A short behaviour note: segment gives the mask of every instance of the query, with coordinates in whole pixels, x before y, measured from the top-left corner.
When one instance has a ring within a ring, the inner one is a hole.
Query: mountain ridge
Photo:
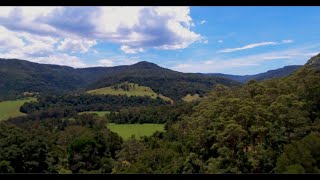
[[[320,53],[316,55],[309,59],[306,64],[306,67],[310,67],[318,70],[320,69]]]
[[[150,87],[158,93],[163,94],[176,100],[180,99],[188,94],[200,94],[201,96],[210,91],[215,84],[221,84],[229,86],[236,86],[246,82],[250,79],[262,80],[274,77],[282,77],[287,76],[300,67],[299,65],[289,66],[274,70],[270,70],[266,72],[255,75],[249,75],[243,76],[215,73],[208,74],[200,73],[185,73],[176,71],[162,67],[154,63],[146,61],[141,61],[131,65],[123,65],[111,67],[96,67],[76,68],[62,65],[44,64],[17,59],[0,59],[0,100],[8,98],[12,98],[24,92],[66,93],[72,91],[81,92],[92,89],[105,87],[125,81],[128,81]],[[266,74],[270,74],[266,77],[260,76]]]
[[[99,67],[77,68],[66,66],[36,63],[25,60],[13,59],[0,59],[0,100],[14,98],[25,92],[37,92],[54,94],[65,93],[72,91],[81,92],[85,91],[93,83],[106,78],[113,80],[117,79],[117,76],[124,76],[128,75],[127,78],[121,80],[121,82],[125,81],[129,81],[150,87],[150,83],[154,86],[150,88],[158,90],[157,93],[163,93],[159,89],[163,86],[165,81],[167,84],[167,88],[171,89],[171,97],[176,95],[184,88],[183,92],[189,92],[180,96],[184,96],[189,93],[198,93],[198,91],[204,93],[210,90],[214,84],[221,83],[228,86],[231,85],[239,85],[236,81],[218,77],[206,77],[202,75],[189,73],[184,73],[171,70],[146,61],[139,62],[132,65],[126,65],[111,67]],[[161,79],[163,82],[152,82]],[[180,87],[175,86],[179,82]],[[118,81],[114,81],[114,83],[121,83]],[[102,87],[105,87],[114,84],[110,84]],[[154,78],[147,79],[152,76]],[[148,81],[149,83],[142,83]],[[171,84],[169,88],[168,83]]]
[[[269,79],[274,78],[286,77],[287,76],[291,74],[295,71],[304,66],[302,65],[289,65],[281,68],[269,70],[265,72],[260,73],[251,75],[235,75],[220,73],[207,73],[204,75],[212,76],[216,76],[228,78],[242,83],[245,83],[250,80],[256,80],[260,81]]]

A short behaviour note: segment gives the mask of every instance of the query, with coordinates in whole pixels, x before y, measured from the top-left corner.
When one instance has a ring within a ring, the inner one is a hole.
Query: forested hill
[[[289,66],[286,66],[282,68],[271,70],[270,70],[266,72],[253,75],[233,75],[218,73],[209,73],[205,75],[211,76],[215,76],[228,78],[236,81],[244,83],[250,80],[255,80],[260,81],[269,79],[274,78],[278,78],[285,77],[291,74],[297,70],[298,69],[302,67],[301,65],[293,65]]]
[[[118,159],[119,165],[114,168],[114,172],[119,173],[245,173],[319,173],[320,165],[319,159],[320,135],[320,54],[308,61],[305,66],[298,70],[288,77],[267,80],[260,82],[253,80],[239,88],[233,89],[219,85],[204,99],[194,107],[191,114],[180,116],[181,120],[167,126],[167,131],[161,134],[156,134],[147,141],[139,142],[144,149],[131,158],[130,152],[137,152],[138,148],[134,149],[123,149],[119,152]],[[132,141],[124,144],[123,147],[135,147],[136,143]]]
[[[315,70],[318,71],[320,70],[320,54],[317,54],[319,55],[313,57],[306,63],[305,67],[307,67]]]
[[[123,80],[135,82],[150,87],[159,93],[169,91],[170,97],[175,96],[182,97],[189,93],[202,93],[207,92],[211,89],[213,84],[220,83],[228,86],[237,84],[238,83],[228,79],[211,77],[207,77],[197,74],[186,74],[163,68],[155,64],[144,61],[136,64],[111,67],[100,67],[82,68],[76,69],[71,67],[55,65],[40,64],[18,59],[0,59],[0,101],[6,99],[13,99],[24,92],[36,92],[52,94],[53,93],[62,93],[72,91],[80,91],[85,89],[90,84],[94,83],[95,86],[91,85],[90,87],[94,87],[108,85],[115,83],[122,82]]]
[[[143,61],[136,64],[132,65],[130,69],[126,69],[125,71],[120,71],[107,75],[103,78],[97,81],[90,85],[88,89],[93,89],[105,87],[122,82],[127,81],[152,88],[155,92],[163,95],[169,97],[174,100],[179,100],[188,94],[198,94],[203,95],[208,92],[212,89],[214,85],[218,84],[222,84],[228,86],[228,87],[240,85],[240,83],[226,78],[220,77],[211,77],[205,76],[201,74],[189,73],[183,73],[164,68],[161,67],[155,64]]]
[[[15,97],[23,92],[40,92],[53,93],[64,92],[81,88],[83,88],[92,81],[98,78],[103,74],[105,74],[106,68],[97,68],[75,69],[70,67],[64,66],[52,65],[33,63],[28,61],[13,59],[0,59],[0,100],[6,98],[10,99]]]

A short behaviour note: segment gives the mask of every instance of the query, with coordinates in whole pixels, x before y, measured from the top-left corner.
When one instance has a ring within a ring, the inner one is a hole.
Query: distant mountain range
[[[147,86],[151,88],[157,93],[162,94],[175,100],[179,100],[188,94],[198,94],[201,96],[210,91],[215,84],[222,84],[230,87],[239,85],[251,79],[262,80],[277,77],[285,77],[302,66],[288,66],[278,69],[255,75],[240,76],[214,73],[209,74],[193,73],[183,73],[164,68],[152,63],[144,61],[131,65],[127,65],[111,67],[74,68],[65,66],[42,64],[35,63],[23,60],[15,59],[0,59],[0,100],[10,99],[14,98],[24,92],[36,92],[54,94],[73,92],[84,92],[84,91],[108,86],[126,81],[136,83],[143,86]]]
[[[293,65],[289,66],[285,66],[285,67],[273,70],[270,70],[266,72],[253,75],[234,75],[218,73],[212,73],[204,74],[210,76],[222,77],[234,80],[239,82],[244,83],[250,80],[255,80],[260,81],[268,79],[275,78],[285,77],[291,74],[298,69],[302,67],[302,65]]]

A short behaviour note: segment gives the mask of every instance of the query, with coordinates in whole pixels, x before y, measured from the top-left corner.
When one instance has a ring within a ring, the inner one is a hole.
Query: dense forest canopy
[[[253,80],[239,88],[231,88],[221,85],[216,86],[214,90],[194,108],[193,113],[189,116],[182,115],[181,120],[169,126],[167,132],[161,134],[157,134],[143,142],[145,150],[133,159],[129,156],[123,155],[120,159],[129,161],[129,163],[119,162],[114,172],[121,173],[152,173],[156,172],[167,173],[304,173],[319,173],[320,157],[318,152],[320,136],[320,73],[319,69],[320,55],[317,55],[304,67],[287,78],[275,79],[259,82]],[[122,149],[119,154],[124,154],[135,149]],[[135,142],[124,142],[131,144]]]
[[[49,108],[58,108],[69,107],[74,109],[78,112],[87,111],[91,110],[94,111],[98,111],[111,110],[115,111],[120,109],[124,107],[141,106],[146,106],[169,104],[169,103],[159,98],[155,99],[145,96],[136,96],[130,97],[123,95],[118,96],[114,95],[98,95],[81,94],[77,95],[58,95],[60,96],[53,95],[43,96],[38,98],[38,101],[34,102],[26,103],[20,108],[22,113],[29,113],[37,111],[45,110]]]

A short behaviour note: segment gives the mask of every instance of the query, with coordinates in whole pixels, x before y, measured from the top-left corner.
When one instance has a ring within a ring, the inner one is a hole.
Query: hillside
[[[15,96],[20,94],[24,92],[44,92],[49,94],[52,93],[63,93],[69,91],[78,89],[83,88],[92,81],[100,77],[104,73],[105,69],[103,68],[81,69],[78,70],[70,67],[54,65],[50,65],[34,63],[28,61],[13,59],[0,59],[0,99],[6,99],[15,98]]]
[[[259,80],[263,80],[278,77],[285,77],[301,66],[288,66],[278,69],[255,75],[240,76],[221,74],[209,74],[183,73],[160,67],[158,65],[144,61],[131,65],[118,66],[112,67],[75,68],[64,66],[52,65],[33,63],[28,61],[13,59],[0,59],[0,100],[13,99],[24,92],[38,92],[50,94],[66,93],[72,91],[82,92],[86,89],[87,90],[102,88],[114,85],[125,81],[129,81],[144,86],[149,87],[154,91],[165,96],[169,97],[174,100],[179,100],[188,94],[198,94],[201,96],[210,91],[215,84],[222,84],[230,87],[239,85],[239,82],[245,82],[252,79]]]
[[[109,86],[126,81],[128,81],[152,88],[156,92],[172,98],[173,97],[179,99],[189,93],[193,94],[199,91],[201,95],[211,89],[214,84],[221,83],[229,86],[239,84],[226,78],[207,77],[197,74],[187,74],[174,71],[160,67],[152,63],[142,62],[132,65],[128,65],[109,67],[75,68],[64,66],[41,64],[31,62],[23,60],[13,59],[0,59],[0,100],[10,99],[14,99],[23,92],[37,92],[49,94],[66,93],[66,92],[75,91],[83,92],[86,87],[90,90]]]
[[[240,88],[232,89],[225,86],[218,86],[205,98],[201,100],[199,104],[194,107],[191,115],[182,115],[180,121],[168,125],[166,132],[157,134],[141,143],[140,147],[146,147],[134,159],[129,157],[127,149],[122,149],[119,154],[118,164],[113,171],[117,173],[238,173],[319,173],[320,163],[319,165],[320,129],[320,54],[308,60],[305,66],[285,78],[272,79],[260,82],[252,80]],[[124,167],[126,163],[131,165]]]
[[[208,92],[212,89],[214,85],[219,84],[223,84],[227,86],[235,86],[239,85],[239,83],[229,79],[218,77],[208,77],[200,74],[190,73],[183,73],[164,68],[161,67],[155,64],[144,61],[133,65],[128,70],[122,71],[117,72],[107,75],[103,78],[95,82],[89,86],[88,90],[106,87],[126,81],[149,87],[157,93],[161,94],[170,98],[174,100],[179,100],[188,94],[196,94],[203,95]]]
[[[13,101],[6,101],[0,102],[0,121],[3,120],[8,120],[6,119],[11,118],[25,115],[24,113],[20,112],[20,108],[23,104],[27,102],[36,101],[36,99],[34,98],[27,98],[25,99],[21,99]]]
[[[218,73],[209,73],[205,75],[214,76],[228,78],[239,82],[244,83],[250,80],[256,80],[260,81],[269,79],[274,78],[286,77],[294,72],[298,69],[302,67],[303,66],[297,65],[293,65],[289,66],[285,66],[285,67],[273,70],[270,70],[266,72],[253,75],[233,75]]]
[[[313,57],[306,63],[305,67],[307,67],[313,69],[317,71],[320,70],[320,54],[317,55]]]
[[[148,96],[154,99],[158,98],[158,97],[166,101],[168,101],[172,102],[172,100],[171,99],[160,94],[155,93],[151,88],[143,86],[133,83],[124,82],[119,84],[118,84],[108,87],[96,89],[88,91],[87,92],[87,93],[97,95],[118,95],[137,96]]]
[[[182,98],[183,101],[188,102],[196,101],[201,99],[199,95],[197,94],[192,95],[188,94],[186,96]]]

